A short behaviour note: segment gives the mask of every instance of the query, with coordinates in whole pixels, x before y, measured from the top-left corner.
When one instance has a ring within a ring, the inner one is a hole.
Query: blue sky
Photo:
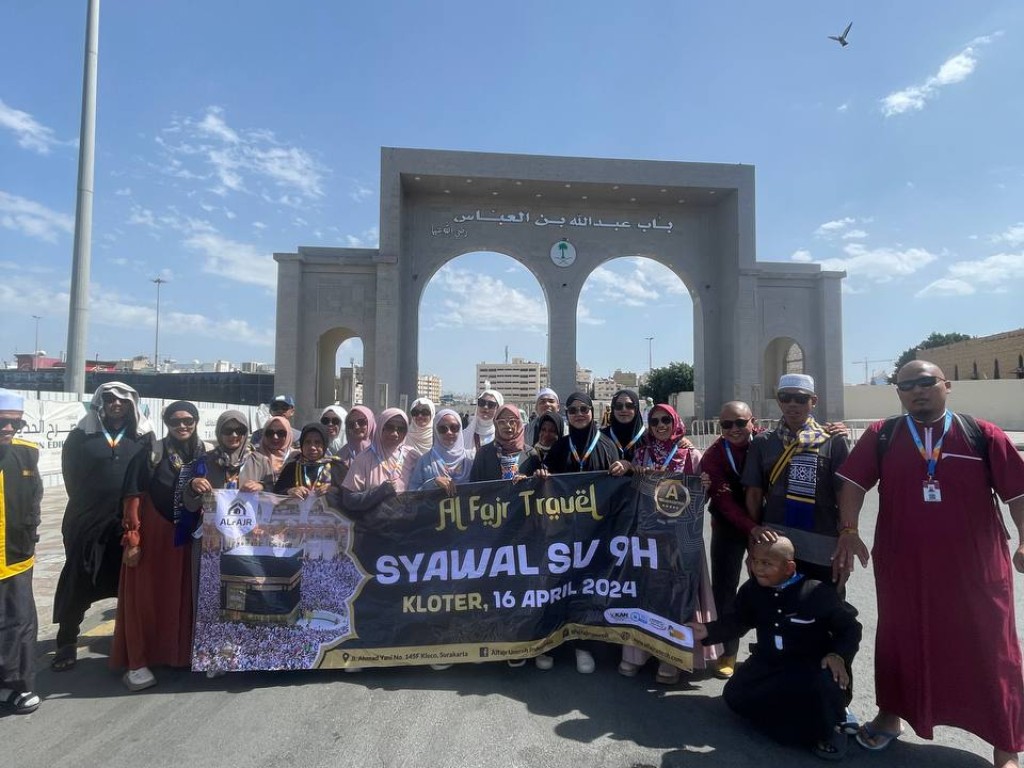
[[[885,2],[529,2],[351,3],[188,0],[159,3],[104,0],[101,18],[91,317],[87,354],[110,358],[152,353],[157,274],[169,279],[162,292],[160,353],[178,360],[273,360],[276,266],[269,254],[303,245],[375,246],[377,238],[380,146],[754,164],[757,184],[757,254],[761,261],[814,261],[848,272],[843,298],[845,380],[863,381],[863,359],[888,360],[936,330],[983,335],[1024,326],[1024,161],[1019,134],[1024,121],[1024,4],[1010,0],[965,3]],[[86,2],[43,3],[14,0],[0,6],[0,234],[0,359],[32,348],[36,314],[40,315],[40,346],[53,355],[66,347]],[[536,282],[509,258],[475,254],[453,261],[432,280],[421,307],[421,368],[443,377],[446,389],[470,390],[475,362],[511,355],[544,360],[546,310]],[[623,259],[607,263],[585,288],[580,311],[579,361],[602,376],[619,367],[645,370],[651,334],[655,366],[692,357],[692,306],[684,287],[653,263]],[[853,20],[848,49],[828,40]],[[361,353],[358,341],[339,350],[339,361]]]

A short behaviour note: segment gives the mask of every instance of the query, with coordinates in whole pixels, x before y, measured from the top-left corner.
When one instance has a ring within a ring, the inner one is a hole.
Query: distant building
[[[1024,329],[1011,331],[984,337],[975,338],[938,347],[916,350],[916,359],[922,359],[937,364],[950,380],[1024,379]]]
[[[547,366],[540,363],[525,360],[521,358],[513,357],[510,363],[479,363],[476,367],[477,392],[483,391],[485,382],[490,382],[491,388],[501,392],[506,403],[514,403],[518,405],[534,405],[539,388],[548,386],[549,375]]]
[[[613,378],[610,377],[606,378],[595,378],[593,381],[593,392],[592,399],[596,402],[610,403],[615,392],[623,387]]]
[[[337,387],[335,400],[345,407],[350,408],[355,404],[360,404],[364,402],[363,381],[363,366],[353,364],[350,366],[341,368],[336,383]]]
[[[592,369],[581,367],[577,362],[576,367],[576,391],[585,392],[589,393],[591,385],[593,382],[593,373]],[[559,393],[563,403],[569,393]]]
[[[611,378],[615,381],[618,389],[629,389],[637,391],[640,383],[640,379],[639,375],[633,372],[616,369]]]
[[[441,401],[442,381],[440,377],[430,374],[421,374],[418,378],[418,397],[424,397],[429,399],[436,405]]]

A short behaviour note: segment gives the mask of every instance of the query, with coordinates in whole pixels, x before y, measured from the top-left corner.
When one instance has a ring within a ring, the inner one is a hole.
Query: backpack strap
[[[903,420],[903,415],[887,417],[879,431],[876,449],[878,466],[880,471],[883,458],[888,450],[896,429]]]
[[[957,421],[965,436],[974,451],[985,464],[988,469],[988,442],[980,426],[974,417],[967,414],[954,413],[954,419]]]

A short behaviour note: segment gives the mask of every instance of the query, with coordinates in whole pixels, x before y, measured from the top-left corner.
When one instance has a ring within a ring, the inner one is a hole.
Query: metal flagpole
[[[63,390],[81,394],[85,393],[85,345],[88,320],[88,295],[89,291],[94,170],[95,126],[98,53],[99,0],[88,0],[81,122],[75,232],[69,310],[67,355]]]

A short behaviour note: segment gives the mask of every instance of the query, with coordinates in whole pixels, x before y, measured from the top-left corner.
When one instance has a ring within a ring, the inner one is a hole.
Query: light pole
[[[39,337],[39,323],[42,316],[32,315],[32,317],[35,321],[35,334],[33,354],[33,360],[32,371],[38,370]]]
[[[156,316],[154,355],[154,369],[155,373],[159,373],[159,337],[160,315],[160,286],[168,281],[160,277],[158,277],[150,280],[156,285],[157,291]]]
[[[651,372],[653,369],[653,341],[655,337],[651,336],[652,337],[645,337],[648,342],[649,348],[649,356],[648,377],[650,377]]]

